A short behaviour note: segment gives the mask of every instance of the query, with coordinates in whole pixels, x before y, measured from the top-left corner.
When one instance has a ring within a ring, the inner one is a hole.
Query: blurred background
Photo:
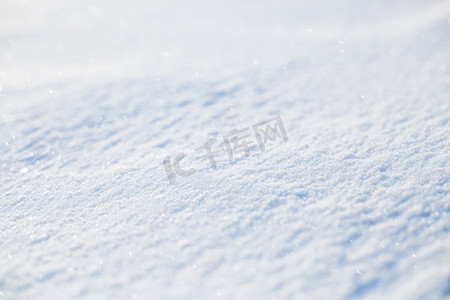
[[[305,60],[315,48],[310,44],[320,41],[322,50],[330,55],[342,55],[347,42],[359,41],[363,43],[385,39],[401,40],[419,32],[431,23],[442,20],[448,28],[449,5],[447,1],[325,1],[253,1],[168,1],[163,3],[154,1],[67,1],[63,2],[47,0],[35,1],[3,0],[0,5],[0,80],[3,87],[20,88],[78,80],[94,81],[145,75],[156,76],[176,72],[183,76],[214,76],[216,69],[233,68],[235,74],[260,60],[268,69],[288,63],[293,53],[303,53]],[[442,39],[447,32],[426,32],[420,37],[426,41]]]

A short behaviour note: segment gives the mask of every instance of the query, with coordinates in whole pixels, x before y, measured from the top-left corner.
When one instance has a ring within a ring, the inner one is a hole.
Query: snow
[[[353,0],[312,2],[172,1],[157,3],[142,1],[69,1],[43,0],[38,2],[5,0],[0,6],[0,299],[381,299],[442,299],[450,296],[450,126],[450,6],[447,1],[378,1],[371,3]],[[277,141],[230,162],[225,152],[217,156],[217,169],[213,169],[207,159],[197,161],[195,149],[214,138],[219,140],[234,129],[246,128],[280,115],[290,141]],[[186,177],[180,176],[170,185],[162,163],[168,155],[172,159],[180,152],[186,153],[182,168],[195,167],[196,173]]]

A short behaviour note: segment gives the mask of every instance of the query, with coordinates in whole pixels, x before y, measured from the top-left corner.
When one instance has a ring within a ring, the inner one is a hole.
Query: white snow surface
[[[356,1],[121,1],[117,0],[29,1],[1,0],[0,5],[0,299],[444,299],[450,297],[450,1]],[[213,138],[265,121],[280,114],[290,140],[286,143],[280,140],[267,145],[267,151],[252,150],[249,157],[242,156],[230,164],[225,153],[218,155],[216,171],[204,160],[195,160],[196,148]],[[171,186],[161,163],[166,156],[173,158],[182,151],[187,154],[181,165],[198,169],[189,177],[178,176]]]

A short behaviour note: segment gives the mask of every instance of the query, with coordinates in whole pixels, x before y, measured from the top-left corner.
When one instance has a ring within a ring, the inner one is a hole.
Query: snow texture
[[[27,1],[2,0],[0,8],[0,299],[450,299],[450,3],[446,1],[354,1],[121,1],[117,0]],[[275,140],[263,153],[258,148],[230,163],[226,153],[218,154],[216,171],[206,160],[196,160],[196,149],[210,140],[277,116],[281,116],[290,141]],[[178,176],[170,186],[161,161],[182,152],[187,154],[181,165],[198,169],[189,177]]]

